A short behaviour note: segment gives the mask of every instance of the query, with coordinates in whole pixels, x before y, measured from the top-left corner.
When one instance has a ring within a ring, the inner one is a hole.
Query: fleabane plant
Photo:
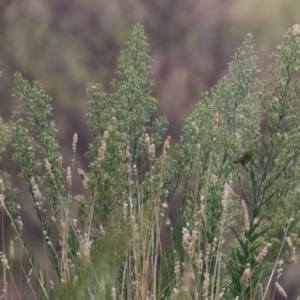
[[[230,269],[232,277],[235,281],[235,285],[232,289],[233,293],[252,298],[266,298],[266,288],[262,294],[260,290],[261,279],[281,268],[281,257],[287,261],[296,261],[294,245],[300,243],[297,236],[299,232],[298,208],[298,195],[299,167],[297,163],[299,159],[299,108],[298,104],[299,86],[298,74],[300,59],[300,36],[299,25],[294,25],[284,37],[282,43],[270,57],[275,61],[269,68],[270,78],[260,83],[259,90],[255,93],[255,97],[260,105],[263,118],[267,123],[267,130],[261,135],[260,155],[253,160],[249,183],[245,184],[240,181],[239,186],[241,193],[245,236],[236,235],[237,245],[231,248],[231,258],[237,262],[231,265]],[[238,281],[241,274],[243,279]],[[284,253],[283,246],[287,246]],[[269,287],[270,280],[266,286]]]
[[[181,180],[182,206],[178,214],[182,224],[178,227],[181,232],[183,227],[182,240],[190,233],[192,245],[188,252],[187,261],[180,266],[184,273],[187,268],[192,274],[193,288],[189,291],[195,298],[202,297],[206,299],[212,293],[217,294],[221,293],[220,283],[223,272],[224,260],[222,251],[225,240],[225,235],[235,223],[235,217],[237,216],[239,200],[233,189],[241,178],[245,178],[245,174],[240,176],[233,164],[233,159],[239,155],[244,149],[251,149],[254,153],[258,152],[260,141],[260,133],[259,124],[260,120],[258,100],[254,95],[259,81],[254,77],[259,71],[255,65],[256,55],[252,36],[249,34],[243,45],[233,57],[232,61],[229,65],[229,72],[227,76],[208,92],[204,93],[202,101],[198,103],[195,110],[186,122],[181,142],[178,146],[178,175],[177,180]],[[181,284],[179,280],[176,290],[180,296]],[[179,240],[179,248],[181,244],[186,249],[186,242]]]
[[[1,211],[10,219],[14,239],[9,246],[4,243],[1,255],[3,270],[3,285],[7,286],[2,295],[4,299],[23,299],[23,295],[37,299],[265,299],[268,290],[276,289],[287,299],[279,280],[283,265],[297,261],[295,249],[298,245],[299,223],[298,219],[300,134],[299,105],[300,30],[297,24],[289,30],[272,56],[274,62],[269,68],[270,79],[259,80],[253,36],[249,34],[229,65],[228,74],[209,91],[202,94],[202,98],[184,125],[181,139],[173,149],[174,157],[170,157],[171,137],[164,136],[167,124],[165,117],[150,121],[158,102],[152,97],[151,62],[148,45],[142,27],[137,25],[119,58],[116,79],[112,81],[109,95],[102,85],[89,83],[87,87],[89,109],[87,126],[93,137],[87,156],[89,166],[88,170],[75,169],[76,151],[81,136],[73,135],[71,165],[66,165],[60,153],[52,112],[51,101],[38,81],[31,84],[19,74],[15,75],[15,96],[19,101],[19,106],[8,125],[0,124],[0,147],[8,141],[13,147],[13,159],[19,166],[21,178],[25,183],[30,195],[17,204],[17,191],[12,187],[7,173],[1,171],[0,192]],[[26,219],[21,213],[22,205],[32,205],[43,233],[45,263],[39,260],[27,239],[23,225]],[[76,196],[73,191],[74,176],[79,176],[82,182],[82,192]],[[247,165],[233,164],[245,150],[251,158]],[[13,274],[17,261],[24,283],[17,286]],[[276,274],[276,282],[273,286],[270,281]],[[14,246],[21,250],[15,255]]]

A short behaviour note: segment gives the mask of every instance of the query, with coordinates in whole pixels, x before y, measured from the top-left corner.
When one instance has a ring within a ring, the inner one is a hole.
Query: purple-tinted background
[[[0,69],[2,73],[0,80],[0,115],[5,121],[9,120],[12,111],[17,105],[17,100],[12,97],[13,89],[13,74],[17,71],[21,72],[26,79],[41,81],[46,91],[53,98],[54,116],[59,131],[58,135],[65,166],[70,165],[72,134],[77,131],[79,138],[76,165],[83,167],[88,166],[83,156],[91,139],[86,127],[87,99],[85,92],[86,82],[101,82],[109,93],[109,82],[113,79],[120,50],[128,39],[135,24],[139,23],[143,25],[150,45],[150,53],[153,59],[153,79],[155,83],[153,94],[159,101],[157,115],[167,115],[170,123],[168,134],[172,136],[172,142],[178,139],[184,119],[191,113],[196,102],[201,99],[200,92],[207,90],[227,73],[227,64],[236,50],[249,32],[254,33],[259,59],[258,64],[262,70],[261,77],[266,76],[266,67],[270,62],[268,57],[289,27],[300,22],[300,0],[233,1],[227,0],[119,0],[29,0],[25,1],[11,0],[1,0],[0,5]],[[17,170],[11,164],[10,159],[2,159],[1,167],[15,174]],[[30,209],[23,207],[24,218]],[[13,183],[22,188],[21,184],[15,178]]]

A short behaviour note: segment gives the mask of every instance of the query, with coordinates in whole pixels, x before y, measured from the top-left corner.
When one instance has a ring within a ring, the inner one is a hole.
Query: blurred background
[[[166,115],[170,123],[168,133],[172,138],[172,144],[179,138],[184,120],[192,111],[196,103],[201,100],[200,93],[209,89],[227,73],[227,64],[248,33],[254,34],[259,59],[258,64],[261,70],[261,78],[266,77],[267,66],[270,62],[269,56],[289,27],[300,22],[300,0],[257,0],[245,1],[223,0],[97,0],[29,0],[25,1],[11,0],[0,0],[0,69],[2,73],[0,80],[0,116],[7,122],[10,118],[11,112],[17,107],[17,100],[13,98],[13,74],[18,71],[29,81],[40,80],[47,93],[53,98],[54,118],[59,131],[58,136],[62,152],[67,165],[71,160],[72,133],[77,132],[79,136],[77,162],[82,167],[87,167],[84,155],[91,139],[86,126],[86,114],[88,110],[87,98],[85,94],[86,82],[103,83],[106,93],[110,91],[109,82],[113,79],[120,50],[128,39],[134,26],[138,23],[143,24],[150,46],[150,54],[153,59],[153,79],[155,83],[152,95],[159,101],[156,116]],[[1,159],[1,168],[11,171],[11,163],[9,159]],[[16,180],[16,185],[21,184]]]

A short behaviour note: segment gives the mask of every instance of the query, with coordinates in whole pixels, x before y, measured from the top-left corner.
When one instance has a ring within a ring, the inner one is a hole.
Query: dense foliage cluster
[[[111,93],[106,95],[101,84],[88,84],[87,91],[89,102],[88,127],[94,139],[87,154],[90,163],[88,171],[75,170],[76,148],[79,137],[74,133],[72,146],[73,154],[71,166],[65,166],[59,150],[49,97],[38,82],[31,84],[19,74],[15,74],[15,95],[21,104],[8,125],[0,123],[0,151],[9,143],[13,149],[13,159],[20,167],[20,176],[29,190],[32,202],[18,205],[16,201],[17,191],[12,188],[8,174],[1,172],[0,191],[0,208],[9,218],[15,237],[11,243],[8,259],[4,248],[1,254],[3,282],[14,287],[3,291],[3,299],[23,298],[23,294],[38,299],[161,299],[266,299],[267,291],[276,288],[281,295],[286,294],[278,282],[283,265],[296,261],[295,247],[299,244],[299,183],[300,133],[299,105],[300,83],[298,74],[300,67],[300,30],[297,24],[288,31],[272,56],[273,62],[269,69],[270,78],[264,81],[259,80],[253,38],[250,34],[229,63],[228,75],[202,97],[191,116],[186,120],[180,142],[174,148],[169,137],[163,136],[168,124],[165,118],[150,121],[158,101],[151,97],[152,86],[149,50],[142,26],[137,25],[120,56],[115,80],[111,84]],[[22,205],[33,205],[44,236],[45,252],[52,266],[47,269],[37,258],[32,248],[27,242],[20,211]],[[22,270],[23,261],[29,265],[30,275],[24,271],[24,285],[16,286],[13,277],[16,268]],[[82,194],[76,196],[72,191],[72,181],[77,172],[82,182]],[[35,289],[28,279],[33,275],[38,285]],[[245,163],[239,155],[245,151],[249,158]],[[271,286],[270,279],[277,272],[275,287]],[[20,248],[21,252],[14,254],[14,247]],[[174,154],[170,156],[170,147]]]

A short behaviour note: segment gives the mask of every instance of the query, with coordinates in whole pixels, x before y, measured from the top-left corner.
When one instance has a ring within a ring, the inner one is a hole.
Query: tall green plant
[[[104,93],[101,85],[88,84],[87,93],[90,99],[90,108],[88,126],[94,137],[89,156],[94,160],[91,169],[90,185],[95,203],[96,216],[105,224],[111,213],[117,207],[122,207],[127,195],[123,191],[128,191],[127,164],[138,164],[140,159],[142,159],[143,145],[146,133],[151,133],[152,141],[158,147],[161,143],[161,135],[165,130],[167,123],[165,118],[158,119],[149,127],[150,118],[156,108],[157,100],[151,97],[153,83],[150,78],[151,74],[149,46],[144,35],[142,26],[138,25],[134,30],[130,39],[126,44],[126,49],[122,50],[118,63],[118,68],[116,72],[117,78],[111,82],[113,92],[108,95]],[[143,172],[143,160],[139,172]]]
[[[262,295],[258,296],[259,285],[263,277],[270,275],[273,265],[277,266],[279,257],[286,257],[277,248],[289,236],[299,232],[299,221],[297,216],[299,209],[298,201],[299,197],[298,185],[299,177],[299,168],[298,164],[300,151],[299,116],[299,107],[298,100],[300,83],[298,79],[300,56],[300,47],[299,26],[295,25],[284,37],[282,43],[271,57],[275,62],[269,66],[270,79],[261,82],[259,91],[255,95],[256,101],[261,104],[264,117],[267,121],[267,130],[261,138],[260,155],[255,158],[251,166],[249,186],[239,180],[239,185],[242,197],[249,209],[248,214],[252,217],[246,222],[244,235],[235,234],[238,244],[231,248],[231,259],[235,262],[229,266],[234,284],[231,288],[231,293],[228,294],[228,298],[239,295],[252,298],[266,296]],[[262,265],[259,257],[259,252],[265,249],[271,253]],[[240,280],[245,270],[249,270],[249,278],[245,281]],[[291,252],[288,256],[289,261],[292,257]],[[298,244],[297,239],[293,241]]]

